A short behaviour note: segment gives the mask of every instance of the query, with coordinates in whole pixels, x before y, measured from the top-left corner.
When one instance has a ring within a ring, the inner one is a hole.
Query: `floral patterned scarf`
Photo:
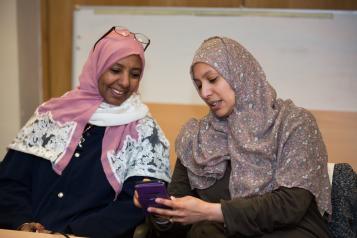
[[[192,188],[203,189],[209,187],[224,175],[228,162],[231,162],[231,169],[229,188],[232,197],[249,197],[266,193],[276,189],[281,186],[290,187],[299,187],[309,190],[315,197],[321,213],[327,210],[331,215],[330,192],[330,187],[327,169],[327,152],[315,119],[309,111],[295,106],[291,100],[277,99],[275,91],[267,81],[265,74],[256,59],[242,46],[237,42],[231,39],[223,37],[212,37],[203,42],[194,57],[191,68],[192,76],[192,66],[199,62],[208,64],[221,74],[235,92],[236,100],[234,111],[226,118],[218,118],[211,112],[200,120],[192,119],[183,127],[176,141],[176,154],[188,171],[189,180]]]

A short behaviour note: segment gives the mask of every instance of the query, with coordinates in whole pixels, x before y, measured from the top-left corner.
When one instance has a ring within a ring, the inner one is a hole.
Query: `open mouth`
[[[216,110],[219,109],[222,103],[222,100],[215,100],[217,101],[213,101],[207,102],[207,103],[212,110]]]
[[[110,88],[113,95],[117,97],[118,97],[122,96],[126,94],[126,91],[124,90],[119,90],[114,88]]]

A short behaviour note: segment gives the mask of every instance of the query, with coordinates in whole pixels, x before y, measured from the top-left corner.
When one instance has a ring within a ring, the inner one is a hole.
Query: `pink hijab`
[[[254,57],[242,46],[237,42],[231,39],[223,37],[212,37],[203,42],[193,58],[192,66],[199,62],[205,63],[217,70],[235,91],[236,103],[233,112],[226,118],[217,118],[212,112],[200,120],[192,119],[184,126],[176,140],[176,154],[187,169],[191,187],[201,189],[208,188],[224,175],[229,160],[231,167],[229,190],[232,198],[239,197],[249,197],[273,191],[281,186],[290,187],[299,187],[309,190],[315,197],[321,212],[328,211],[331,215],[330,192],[330,186],[327,169],[327,156],[326,149],[316,122],[312,114],[306,110],[295,106],[291,100],[284,100],[276,98],[276,92],[267,81],[264,71]]]
[[[13,143],[9,147],[39,156],[49,160],[53,163],[53,169],[60,175],[69,163],[78,144],[84,129],[89,120],[103,101],[98,89],[98,81],[103,72],[119,60],[130,55],[138,55],[141,59],[143,69],[145,64],[144,53],[142,45],[134,39],[133,35],[123,36],[114,32],[110,32],[106,37],[99,41],[94,50],[91,51],[80,75],[80,85],[75,89],[58,98],[51,99],[38,107],[33,118],[29,121],[27,125],[34,125],[39,118],[47,118],[41,123],[46,125],[48,140],[55,140],[58,142],[56,146],[51,146],[56,148],[49,148],[42,145],[37,145],[39,149],[33,149],[34,147],[27,151],[28,147],[20,147],[24,140],[29,140],[26,125],[20,132],[16,138],[17,142]],[[133,121],[127,124],[107,127],[105,133],[102,144],[102,150],[101,161],[106,175],[109,182],[118,195],[121,189],[121,182],[116,179],[113,171],[110,167],[107,156],[108,151],[118,151],[122,145],[122,141],[129,135],[134,139],[138,139],[138,133],[136,129],[137,121]],[[37,126],[32,131],[41,131],[45,127]],[[55,128],[50,133],[47,128]],[[48,126],[48,124],[53,124],[53,126]]]

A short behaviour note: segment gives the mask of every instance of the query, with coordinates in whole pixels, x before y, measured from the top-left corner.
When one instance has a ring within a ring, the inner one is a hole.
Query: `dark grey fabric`
[[[332,183],[332,194],[331,198],[332,202],[332,217],[331,221],[329,225],[331,232],[335,238],[357,238],[357,175],[349,164],[343,163],[339,163],[334,166],[333,178]]]

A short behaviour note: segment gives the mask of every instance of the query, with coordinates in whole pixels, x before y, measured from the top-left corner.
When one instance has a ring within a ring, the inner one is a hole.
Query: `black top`
[[[169,186],[169,191],[171,195],[178,197],[189,195],[197,197],[208,202],[221,203],[222,211],[224,219],[224,223],[221,230],[214,228],[216,232],[225,233],[220,235],[212,233],[212,226],[207,229],[206,233],[210,232],[210,237],[245,237],[297,237],[301,238],[306,237],[320,237],[318,238],[330,237],[327,224],[318,209],[313,194],[306,190],[301,188],[290,188],[282,187],[272,192],[260,196],[256,196],[248,198],[239,198],[231,199],[228,186],[230,173],[230,166],[228,166],[223,178],[207,189],[197,189],[191,190],[186,168],[181,163],[179,159],[177,159],[172,179],[172,181]],[[175,224],[169,228],[156,225],[154,226],[166,237],[170,234],[182,236],[182,233],[190,232],[190,237],[204,237],[202,230],[200,235],[196,232],[189,231],[190,227]]]
[[[46,229],[59,232],[71,233],[77,235],[96,237],[131,237],[134,228],[143,221],[144,217],[142,210],[135,207],[133,201],[134,186],[137,181],[141,181],[143,177],[131,177],[124,182],[122,190],[114,202],[115,194],[106,177],[100,160],[105,127],[94,126],[83,134],[84,141],[76,150],[71,161],[60,176],[53,171],[51,162],[36,156],[12,150],[9,150],[0,166],[0,228],[15,229],[25,222],[38,222],[44,225]]]

